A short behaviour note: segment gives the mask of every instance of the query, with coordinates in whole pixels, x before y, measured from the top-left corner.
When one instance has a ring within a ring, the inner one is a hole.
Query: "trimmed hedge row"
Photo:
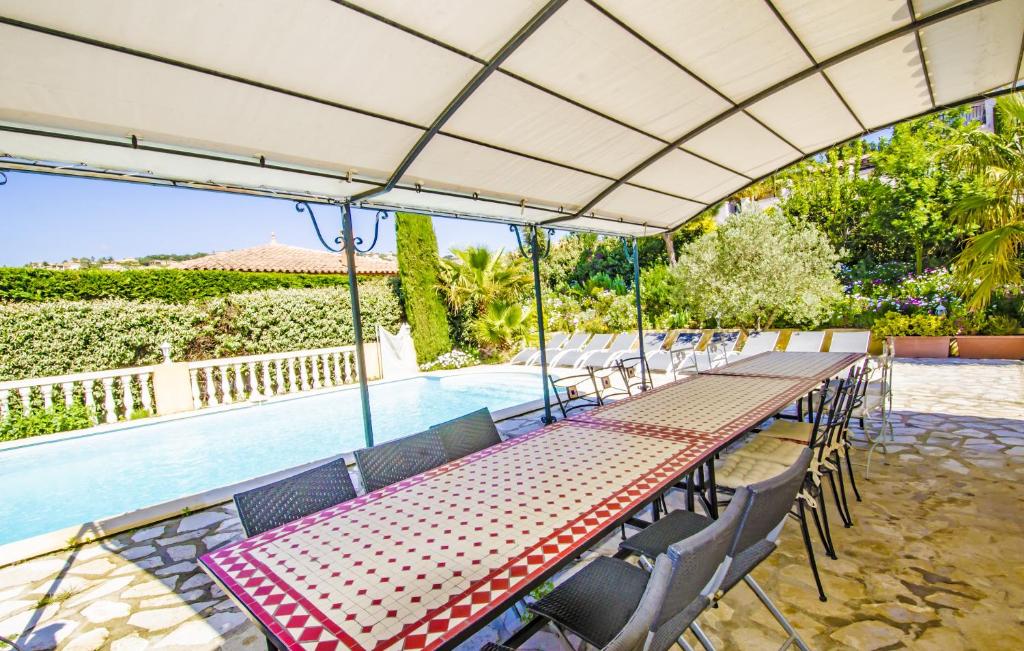
[[[0,301],[29,302],[116,299],[181,303],[261,290],[332,287],[347,287],[347,276],[332,274],[267,273],[170,269],[108,270],[73,270],[65,271],[21,268],[0,268]]]
[[[114,300],[0,304],[0,381],[151,364],[162,361],[159,345],[164,339],[172,344],[172,358],[181,361],[346,345],[354,343],[347,287],[275,290],[238,294],[186,304]],[[402,316],[401,305],[390,281],[369,280],[360,282],[360,299],[366,340],[375,340],[375,325],[380,324],[394,331]]]

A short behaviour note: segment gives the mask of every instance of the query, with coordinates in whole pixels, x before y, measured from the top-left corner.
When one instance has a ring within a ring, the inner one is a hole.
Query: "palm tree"
[[[522,258],[503,256],[501,250],[493,251],[485,247],[470,247],[463,249],[452,249],[455,259],[442,259],[440,288],[448,303],[458,313],[468,307],[473,315],[482,315],[489,305],[495,302],[511,303],[519,301],[528,293],[532,280]]]
[[[953,168],[976,179],[976,189],[968,193],[954,208],[954,216],[963,226],[980,228],[981,232],[968,240],[967,245],[956,259],[955,265],[969,298],[969,305],[972,310],[980,310],[987,306],[994,292],[1005,286],[1020,286],[1022,282],[1022,253],[1024,249],[1024,95],[1016,94],[997,99],[997,129],[993,132],[973,130],[951,145],[949,153]]]
[[[474,334],[485,356],[492,355],[497,352],[510,349],[514,344],[522,343],[530,333],[531,323],[531,312],[517,303],[508,304],[502,301],[494,301],[487,306],[483,314],[473,322]]]

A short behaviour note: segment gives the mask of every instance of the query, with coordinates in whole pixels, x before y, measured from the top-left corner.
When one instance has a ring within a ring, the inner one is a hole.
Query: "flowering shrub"
[[[428,371],[457,369],[476,365],[480,363],[479,359],[474,353],[453,349],[451,352],[442,354],[432,361],[420,365],[421,371]]]
[[[871,267],[867,272],[863,266],[855,272],[847,268],[842,270],[846,288],[846,299],[836,310],[832,323],[858,326],[869,325],[882,316],[892,312],[906,315],[927,314],[945,315],[955,320],[966,317],[966,306],[956,289],[953,274],[946,268],[926,269],[920,274],[914,274],[905,263],[887,263]]]

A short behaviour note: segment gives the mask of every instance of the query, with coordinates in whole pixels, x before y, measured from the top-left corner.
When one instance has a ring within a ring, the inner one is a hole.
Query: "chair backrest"
[[[779,535],[798,493],[804,482],[813,454],[810,448],[805,448],[795,463],[776,476],[748,486],[749,500],[745,506],[733,547],[728,555],[734,559],[741,552],[762,541],[775,542]]]
[[[678,334],[672,345],[673,349],[682,348],[693,348],[698,344],[703,336],[703,332],[682,332]]]
[[[489,410],[485,407],[481,409],[437,425],[433,425],[430,429],[435,431],[440,438],[447,460],[451,461],[473,453],[501,442],[499,434]]]
[[[586,351],[596,351],[604,349],[612,339],[613,335],[609,334],[595,334],[583,348]]]
[[[246,536],[253,536],[354,498],[356,493],[344,459],[333,461],[272,483],[233,495],[233,497]]]
[[[797,331],[792,333],[786,347],[786,352],[820,352],[824,339],[825,331]]]
[[[429,430],[424,432],[369,448],[357,450],[354,454],[365,491],[371,492],[403,480],[446,463],[447,459],[441,439],[435,431]]]
[[[738,342],[740,334],[738,331],[715,331],[712,335],[709,341],[709,345],[715,345],[720,347],[726,352],[731,352],[736,346]]]
[[[647,589],[637,609],[637,615],[653,609],[654,616],[650,620],[646,651],[665,651],[670,648],[709,603],[708,595],[715,591],[726,573],[728,553],[734,543],[749,496],[746,489],[741,487],[735,494],[726,511],[710,525],[696,534],[670,546],[666,554],[660,555],[656,561]]]
[[[585,332],[577,332],[567,339],[561,347],[562,350],[574,350],[582,348],[590,336],[590,334]],[[551,345],[546,347],[551,348]]]
[[[565,343],[568,338],[568,334],[563,332],[553,332],[555,333],[550,333],[546,336],[545,347],[548,348],[560,348]]]
[[[750,334],[745,341],[741,354],[744,356],[749,356],[760,353],[773,351],[777,343],[780,334],[779,331],[763,331]]]
[[[638,341],[639,339],[638,335],[634,332],[624,332],[617,334],[608,349],[608,350],[618,352],[631,350]]]
[[[870,331],[856,331],[852,332],[833,332],[828,352],[862,353],[866,353],[869,347],[870,335]]]
[[[645,332],[643,341],[646,352],[652,352],[663,347],[667,338],[668,333],[664,331],[658,331],[656,332]]]

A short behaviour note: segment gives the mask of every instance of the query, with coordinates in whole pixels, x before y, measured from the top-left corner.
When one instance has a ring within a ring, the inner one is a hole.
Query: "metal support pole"
[[[636,237],[632,237],[633,282],[636,308],[637,326],[639,338],[639,362],[641,378],[641,390],[646,391],[648,387],[646,372],[646,363],[644,345],[644,337],[641,304],[640,283],[640,272],[638,246],[638,241]]]
[[[358,291],[357,275],[355,257],[355,245],[350,204],[346,202],[343,206],[342,215],[342,237],[348,275],[353,327],[356,351],[357,372],[359,381],[365,442],[367,447],[372,447],[374,443],[369,398],[361,318]]]
[[[541,364],[544,405],[544,415],[541,420],[546,424],[554,423],[555,419],[551,414],[551,408],[543,317],[540,270],[539,268],[540,252],[539,232],[537,226],[529,226],[527,240],[531,255],[538,329],[538,340]]]

